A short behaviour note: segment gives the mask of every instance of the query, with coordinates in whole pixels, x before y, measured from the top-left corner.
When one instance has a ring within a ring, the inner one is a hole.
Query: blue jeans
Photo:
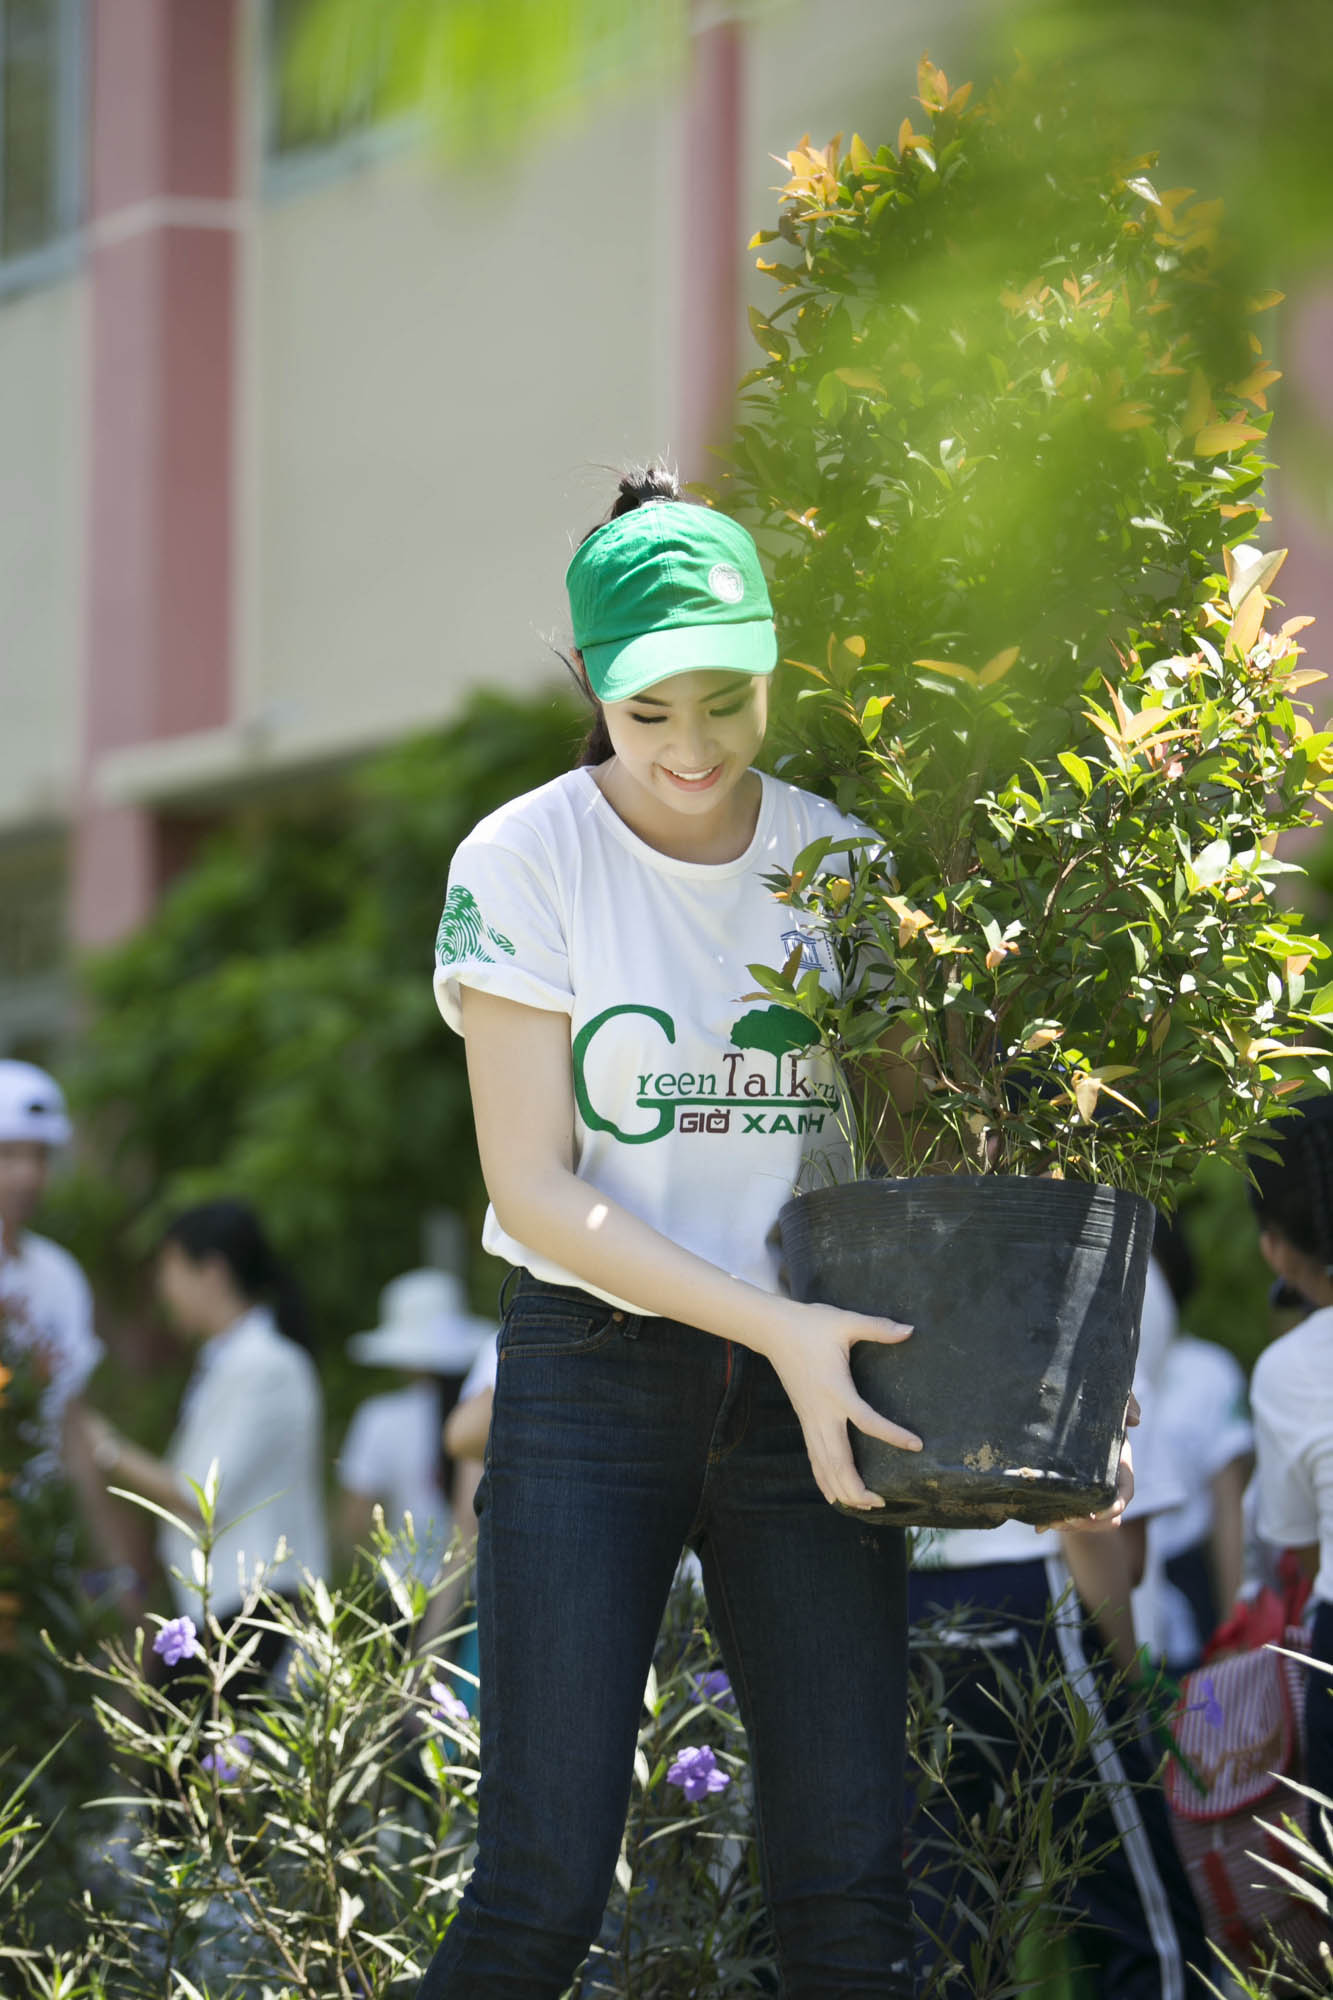
[[[903,1854],[906,1633],[904,1537],[834,1511],[816,1489],[798,1422],[771,1366],[753,1353],[674,1321],[628,1315],[573,1289],[540,1283],[522,1272],[504,1320],[488,1461],[477,1503],[482,1766],[477,1864],[457,1915],[418,1992],[422,2000],[559,2000],[598,1932],[625,1824],[643,1688],[682,1545],[698,1548],[713,1624],[751,1748],[762,1872],[787,2000],[909,2000],[915,1990]]]

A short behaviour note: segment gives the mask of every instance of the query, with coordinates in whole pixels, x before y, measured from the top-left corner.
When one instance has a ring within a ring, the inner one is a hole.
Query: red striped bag
[[[1280,1940],[1305,1963],[1316,1963],[1323,1929],[1316,1913],[1255,1857],[1267,1856],[1291,1870],[1299,1863],[1265,1825],[1289,1818],[1308,1834],[1307,1802],[1280,1781],[1285,1776],[1301,1778],[1306,1669],[1301,1663],[1266,1645],[1199,1666],[1184,1677],[1171,1728],[1178,1755],[1168,1761],[1165,1784],[1176,1840],[1208,1932],[1240,1967],[1251,1965],[1259,1948]],[[1307,1627],[1289,1627],[1282,1643],[1296,1651],[1308,1650],[1310,1634]]]

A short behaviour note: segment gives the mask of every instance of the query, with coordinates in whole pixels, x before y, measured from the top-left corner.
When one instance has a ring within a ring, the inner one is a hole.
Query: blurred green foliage
[[[1116,119],[1132,146],[1159,149],[1172,177],[1212,189],[1226,204],[1234,264],[1241,270],[1286,280],[1305,270],[1326,271],[1333,234],[1333,128],[1327,116],[1327,87],[1333,72],[1333,11],[1321,0],[1113,0],[1009,0],[979,26],[976,56],[1004,68],[1017,50],[1035,79],[1067,79],[1068,87]]]
[[[503,137],[507,154],[515,132],[529,145],[547,127],[581,116],[608,92],[648,83],[658,88],[680,70],[688,47],[689,0],[278,0],[274,21],[280,89],[277,125],[279,144],[318,143],[369,119],[420,118],[428,135],[454,159],[471,155],[493,172],[497,157],[493,142]]]
[[[421,1262],[423,1217],[434,1208],[459,1212],[470,1244],[478,1241],[485,1200],[474,1147],[462,1045],[441,1023],[430,990],[431,949],[454,845],[490,809],[568,768],[587,719],[575,696],[550,690],[527,701],[476,694],[450,727],[379,756],[322,805],[257,808],[214,838],[141,932],[84,967],[92,1017],[66,1078],[85,1145],[83,1163],[53,1187],[44,1223],[78,1254],[104,1303],[141,1294],[145,1260],[169,1211],[221,1192],[250,1198],[310,1292],[318,1336],[327,1350],[373,1320],[379,1290],[390,1277]],[[492,1309],[495,1283],[480,1267],[472,1275],[476,1304]]]
[[[1029,71],[1050,93],[1079,101],[1087,115],[1073,142],[1095,149],[1097,126],[1114,122],[1128,150],[1159,152],[1164,185],[1207,189],[1225,207],[1228,253],[1219,281],[1223,303],[1274,285],[1290,292],[1327,282],[1333,253],[1333,124],[1326,112],[1333,71],[1333,8],[1324,0],[1055,0],[1009,0],[978,24],[977,65],[1004,69],[1019,50]],[[1303,508],[1333,534],[1333,438],[1326,407],[1311,394],[1312,384],[1287,378],[1280,393],[1284,487],[1299,492]]]
[[[799,968],[752,968],[764,991],[800,1010],[850,1074],[862,1080],[858,1162],[874,1154],[886,991],[892,994],[920,1091],[912,1114],[888,1120],[888,1168],[912,1174],[965,1160],[977,1171],[1071,1174],[1174,1202],[1205,1155],[1229,1151],[1261,1131],[1286,1080],[1302,1079],[1291,1043],[1321,1041],[1308,1016],[1333,1011],[1333,989],[1307,973],[1326,948],[1274,903],[1276,835],[1307,824],[1333,765],[1333,735],[1313,732],[1301,695],[1301,620],[1269,617],[1280,554],[1259,549],[1271,367],[1248,320],[1274,300],[1223,301],[1217,275],[1227,256],[1217,205],[1156,187],[1151,158],[1089,152],[1084,108],[1017,75],[978,98],[923,60],[915,112],[874,153],[861,139],[792,149],[777,227],[755,237],[778,300],[750,320],[763,360],[742,382],[742,417],[720,496],[754,522],[769,548],[775,610],[803,684],[781,719],[785,773],[836,795],[884,844],[844,878],[827,876],[809,850],[778,886],[828,936],[841,973],[836,994]]]

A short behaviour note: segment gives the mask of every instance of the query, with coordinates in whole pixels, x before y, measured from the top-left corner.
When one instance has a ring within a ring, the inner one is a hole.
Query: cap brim
[[[40,1144],[55,1148],[64,1148],[72,1140],[72,1128],[68,1119],[60,1113],[26,1113],[10,1120],[0,1114],[0,1142],[24,1142]]]
[[[585,646],[582,655],[594,695],[603,702],[623,701],[676,674],[706,669],[757,676],[772,674],[777,662],[776,630],[772,619],[740,622],[715,621],[648,632],[624,641]]]

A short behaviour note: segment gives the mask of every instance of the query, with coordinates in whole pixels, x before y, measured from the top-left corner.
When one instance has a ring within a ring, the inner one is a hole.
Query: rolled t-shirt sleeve
[[[555,888],[540,845],[489,836],[485,823],[456,850],[450,873],[447,896],[436,939],[434,989],[439,1008],[450,1028],[462,1033],[461,988],[466,986],[547,1011],[571,1012],[573,1003],[566,932],[557,905]]]

